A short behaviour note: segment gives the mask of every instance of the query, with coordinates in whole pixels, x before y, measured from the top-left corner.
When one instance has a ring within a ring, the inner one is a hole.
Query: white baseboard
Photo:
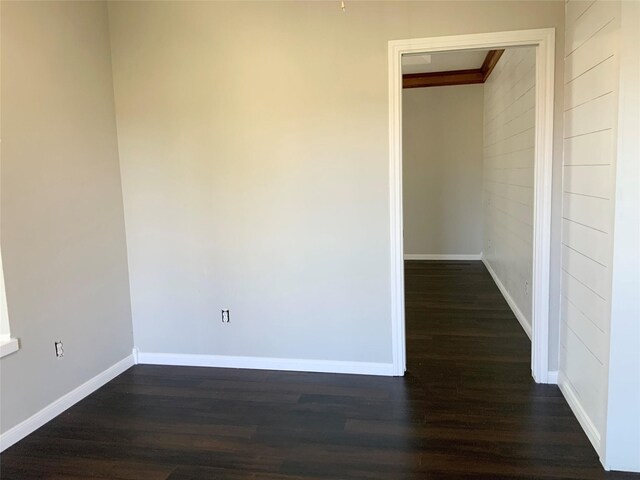
[[[559,373],[556,369],[556,371],[549,371],[548,373],[547,382],[545,383],[550,384],[558,384],[558,379]]]
[[[580,402],[578,396],[570,382],[565,377],[561,371],[558,376],[558,385],[566,400],[570,407],[599,456],[602,457],[601,446],[601,437],[599,432]]]
[[[515,316],[521,325],[523,329],[528,336],[531,341],[532,338],[532,332],[531,327],[526,320],[526,318],[524,315],[519,309],[515,302],[510,295],[484,256],[482,256],[482,261],[492,277],[495,283],[504,297]]]
[[[59,398],[41,410],[22,422],[8,430],[0,436],[0,451],[3,451],[45,424],[126,370],[134,365],[134,359],[132,354],[115,364],[68,393]]]
[[[482,254],[404,254],[404,260],[481,260]]]
[[[213,355],[137,352],[138,364],[170,365],[177,366],[197,366],[227,368],[294,371],[369,375],[394,376],[394,369],[392,363],[353,362],[347,361],[313,360],[301,359],[289,359],[262,357],[248,357]]]

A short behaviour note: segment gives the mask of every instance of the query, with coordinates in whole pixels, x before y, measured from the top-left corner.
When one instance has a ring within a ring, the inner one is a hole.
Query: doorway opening
[[[483,83],[500,62],[501,52],[509,52],[504,58],[512,58],[511,64],[530,61],[532,80],[529,96],[513,108],[524,108],[526,101],[532,102],[535,108],[527,114],[519,111],[517,123],[532,122],[533,128],[528,129],[532,138],[530,174],[531,180],[530,286],[526,280],[527,315],[530,319],[531,357],[531,371],[536,383],[556,383],[548,370],[549,257],[550,253],[551,189],[553,121],[554,42],[554,29],[530,30],[394,41],[389,42],[390,128],[390,167],[392,310],[392,334],[394,358],[394,374],[403,375],[406,370],[405,279],[405,235],[403,211],[403,86],[416,86],[416,82],[425,82],[429,85],[455,85],[456,79],[439,77],[431,67],[427,67],[425,72],[407,72],[407,65],[427,64],[440,62],[446,57],[441,55],[448,51],[448,60],[484,57],[481,67],[458,69],[457,80],[469,83]],[[468,243],[477,242],[478,233],[476,228],[472,233],[456,232],[454,227],[451,234],[440,230],[441,237],[434,243],[434,238],[418,240],[432,243],[430,252],[407,252],[407,259],[425,259],[452,258],[438,252],[438,241],[448,245],[456,234],[467,247],[458,246],[460,259],[482,259],[508,302],[508,295],[491,265],[491,258],[494,239],[484,237],[482,247],[483,255]],[[484,161],[497,161],[487,154],[502,154],[505,129],[493,133],[490,128],[483,134]],[[494,91],[493,114],[508,106]],[[510,142],[510,149],[517,149],[519,124],[509,126],[516,134]],[[505,175],[504,166],[497,165],[493,172],[489,169],[489,175]],[[439,190],[445,198],[448,192],[441,183],[430,190]],[[496,200],[484,192],[482,207],[486,209],[485,200],[490,203]],[[442,96],[427,95],[427,101],[442,102]],[[488,117],[485,104],[484,127],[486,131]],[[403,79],[403,62],[407,74]],[[458,170],[467,168],[462,164],[457,166]],[[413,173],[407,185],[415,180]],[[432,230],[441,228],[436,222]],[[518,306],[510,304],[515,313]],[[465,143],[461,138],[458,147]],[[483,167],[485,179],[488,172]],[[514,171],[508,175],[520,175]],[[528,66],[525,62],[520,71]]]

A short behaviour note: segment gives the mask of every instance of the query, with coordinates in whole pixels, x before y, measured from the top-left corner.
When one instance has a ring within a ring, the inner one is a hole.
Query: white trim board
[[[404,260],[450,260],[454,261],[459,260],[481,260],[481,254],[404,254]]]
[[[530,340],[532,339],[532,331],[531,327],[528,323],[525,316],[518,307],[513,299],[510,295],[485,257],[481,260],[489,272],[493,280],[515,316]]]
[[[0,435],[0,451],[3,451],[22,439],[48,422],[116,377],[134,365],[134,358],[132,354],[123,359],[84,383],[78,387],[54,401],[38,412]]]
[[[566,400],[596,451],[600,456],[601,438],[598,430],[581,404],[577,394],[571,384],[561,371],[558,373],[558,385]]]
[[[393,364],[389,363],[356,362],[346,361],[296,359],[288,359],[264,357],[248,357],[217,355],[193,354],[161,353],[137,352],[138,364],[168,365],[179,366],[197,366],[210,367],[292,371],[351,374],[394,376]]]
[[[4,337],[0,337],[0,358],[6,356],[19,350],[19,342],[16,338],[12,338],[8,336]]]
[[[390,262],[392,336],[394,375],[403,375],[406,370],[406,353],[404,291],[403,214],[402,205],[402,55],[407,54],[504,48],[522,46],[536,46],[535,119],[534,213],[533,270],[532,295],[532,348],[531,371],[536,382],[548,383],[549,280],[551,237],[551,193],[552,189],[555,34],[555,28],[538,29],[423,38],[389,41],[388,46],[389,102],[389,134]]]

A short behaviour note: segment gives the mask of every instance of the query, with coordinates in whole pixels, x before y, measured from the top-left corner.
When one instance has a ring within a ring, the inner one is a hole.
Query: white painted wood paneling
[[[583,104],[577,106],[566,111],[564,115],[565,129],[565,138],[582,135],[611,128],[614,124],[617,110],[617,103],[615,94],[608,94]]]
[[[603,265],[610,266],[610,254],[611,248],[609,234],[603,232],[565,219],[563,221],[563,244]]]
[[[606,346],[606,334],[601,330],[566,297],[562,297],[561,306],[561,310],[564,321],[577,337],[583,342],[586,347],[600,363],[603,363],[602,359],[606,358],[607,351]]]
[[[593,378],[602,378],[605,374],[605,367],[597,361],[595,357],[584,344],[567,325],[563,320],[561,326],[561,374],[572,384],[582,408],[596,428],[601,439],[604,426],[604,409],[602,404],[605,403],[605,382],[593,382]],[[595,447],[600,448],[599,442]]]
[[[605,130],[586,135],[582,135],[566,139],[564,143],[565,165],[611,165],[613,158],[613,142],[612,129]]]
[[[566,29],[565,54],[569,55],[574,51],[581,47],[594,33],[599,31],[616,17],[615,16],[609,1],[595,1],[574,21],[568,23]]]
[[[618,105],[618,58],[619,2],[597,1],[569,1],[566,5],[564,137],[562,252],[561,352],[559,377],[564,391],[573,391],[574,397],[571,404],[598,452],[602,455],[600,439],[604,436],[610,323],[613,206],[615,166],[615,145]]]
[[[562,277],[562,289],[563,295],[575,305],[592,321],[604,332],[608,332],[608,305],[606,300],[598,295],[574,277],[563,270]]]
[[[614,55],[617,40],[616,31],[616,22],[612,22],[596,33],[569,56],[565,58],[565,83],[583,74],[590,69]]]
[[[610,198],[611,192],[610,165],[589,165],[585,166],[579,165],[566,165],[564,168],[564,192],[606,199]]]
[[[617,65],[613,56],[609,58],[569,82],[565,86],[564,92],[565,109],[575,108],[575,107],[614,91],[616,86],[616,77]]]
[[[533,236],[535,110],[535,48],[530,48],[506,50],[485,85],[484,126],[484,239],[483,250],[485,259],[523,316],[527,325],[531,328],[531,299]]]
[[[564,245],[562,246],[562,265],[563,269],[571,274],[571,275],[604,299],[607,299],[609,295],[607,276],[607,268],[582,254]]]
[[[611,221],[610,212],[611,207],[610,200],[593,197],[564,193],[563,198],[563,217],[593,228],[603,231],[608,232],[610,228]]]
[[[566,4],[566,18],[567,28],[570,24],[575,23],[577,18],[583,14],[584,14],[585,10],[594,4],[596,0],[574,0],[576,1],[571,1]]]

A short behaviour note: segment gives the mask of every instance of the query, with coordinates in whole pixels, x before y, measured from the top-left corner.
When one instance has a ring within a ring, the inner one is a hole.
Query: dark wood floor
[[[640,476],[604,473],[590,444],[556,386],[535,385],[530,378],[530,343],[480,262],[407,262],[406,277],[408,350],[408,374],[401,378],[181,367],[135,366],[1,455],[1,479],[276,479],[283,480],[306,479],[626,479]]]

